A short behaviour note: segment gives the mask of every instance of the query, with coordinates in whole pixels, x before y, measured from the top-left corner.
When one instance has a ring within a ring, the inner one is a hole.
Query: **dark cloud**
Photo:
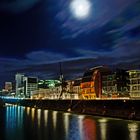
[[[0,3],[0,11],[3,11],[12,13],[16,13],[23,12],[31,8],[41,0],[23,0],[25,1],[19,0],[1,0]]]
[[[25,0],[22,8],[19,0],[13,4],[13,8],[9,3],[6,7],[0,5],[0,15],[0,45],[1,49],[0,54],[0,77],[1,81],[14,79],[14,73],[20,72],[37,76],[42,79],[47,78],[59,78],[59,62],[62,62],[63,72],[67,80],[70,79],[81,76],[87,68],[99,65],[106,65],[112,67],[118,67],[131,69],[132,68],[139,68],[140,64],[140,59],[139,55],[140,49],[140,4],[139,0],[103,0],[105,1],[96,0],[92,3],[93,11],[92,15],[87,19],[82,21],[74,18],[70,12],[69,7],[70,1],[60,0],[59,1],[53,0],[41,1],[37,0],[28,2]]]

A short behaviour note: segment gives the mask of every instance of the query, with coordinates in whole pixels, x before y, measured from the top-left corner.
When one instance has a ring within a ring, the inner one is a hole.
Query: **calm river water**
[[[44,110],[33,108],[9,105],[3,108],[0,108],[0,140],[140,140],[140,122],[138,121],[131,121],[119,119],[115,119],[109,118],[99,117],[84,115],[79,115],[61,112]]]

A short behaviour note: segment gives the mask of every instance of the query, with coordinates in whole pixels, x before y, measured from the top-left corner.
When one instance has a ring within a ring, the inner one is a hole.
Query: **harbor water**
[[[6,105],[5,107],[1,107],[0,110],[0,140],[140,140],[140,122],[138,121],[134,121],[119,119],[102,117],[85,115],[68,113],[55,111],[50,111],[48,110],[35,108],[18,106],[14,105]]]

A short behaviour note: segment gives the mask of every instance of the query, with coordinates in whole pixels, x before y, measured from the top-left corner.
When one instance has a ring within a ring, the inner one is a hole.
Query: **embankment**
[[[140,108],[139,110],[140,104],[140,100],[44,100],[26,99],[4,99],[2,100],[6,103],[17,104],[23,106],[34,107],[51,110],[64,111],[68,111],[74,113],[81,113],[86,114],[103,116],[114,117],[118,118],[131,119],[140,120]]]
[[[0,98],[0,107],[3,107],[5,105],[4,101]]]

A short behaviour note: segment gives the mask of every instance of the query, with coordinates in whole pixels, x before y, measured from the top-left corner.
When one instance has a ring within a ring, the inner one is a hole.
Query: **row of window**
[[[104,76],[103,75],[102,80],[105,81],[115,80],[115,75],[106,75],[108,76]]]
[[[130,89],[131,91],[135,91],[139,90],[140,92],[140,85],[138,86],[130,86]]]
[[[117,83],[114,81],[110,82],[112,81],[108,82],[109,81],[103,81],[102,84],[104,86],[113,86]]]
[[[103,87],[103,91],[109,91],[107,92],[114,91],[112,92],[117,91],[117,88],[113,86],[111,87]]]
[[[140,79],[135,79],[137,80],[132,80],[131,79],[130,84],[140,84]]]
[[[132,73],[131,75],[130,73],[130,78],[136,78],[140,77],[140,73]]]
[[[140,97],[140,92],[134,92],[129,95],[132,97]]]

